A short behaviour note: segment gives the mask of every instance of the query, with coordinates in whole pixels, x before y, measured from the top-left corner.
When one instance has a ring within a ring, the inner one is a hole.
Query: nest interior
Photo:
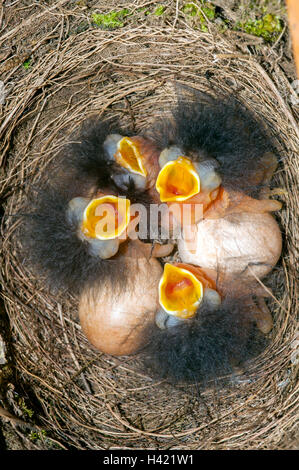
[[[5,171],[1,191],[5,209],[2,226],[1,277],[5,305],[11,325],[14,356],[18,381],[28,393],[30,406],[34,411],[35,424],[46,432],[48,444],[61,448],[92,449],[154,449],[243,449],[283,447],[286,436],[291,436],[295,429],[298,385],[296,381],[296,327],[295,316],[298,305],[298,294],[295,274],[298,226],[298,158],[299,128],[282,95],[284,84],[273,81],[253,56],[240,54],[229,40],[212,31],[203,33],[185,26],[179,29],[165,25],[160,28],[145,26],[114,31],[90,30],[69,37],[56,49],[44,55],[15,85],[7,99],[1,128],[2,138],[2,155]],[[38,180],[61,149],[70,135],[86,117],[95,114],[119,118],[123,126],[137,133],[146,130],[159,114],[166,112],[176,99],[177,85],[185,85],[217,95],[220,90],[233,93],[267,123],[279,142],[280,166],[274,178],[285,191],[279,196],[284,205],[277,216],[284,238],[283,254],[277,269],[278,288],[272,303],[274,325],[267,350],[253,362],[243,379],[223,389],[201,391],[195,386],[174,386],[166,382],[157,382],[137,370],[135,357],[115,358],[99,353],[88,342],[82,333],[77,319],[77,299],[64,295],[51,295],[20,260],[21,245],[14,235],[19,222],[18,211],[32,184]]]

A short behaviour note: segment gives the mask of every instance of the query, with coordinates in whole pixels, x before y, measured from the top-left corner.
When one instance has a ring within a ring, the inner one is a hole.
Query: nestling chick
[[[164,268],[164,272],[159,284],[159,298],[160,308],[156,315],[156,326],[149,327],[150,342],[143,351],[143,355],[146,366],[159,378],[164,378],[175,382],[179,381],[200,382],[203,386],[214,380],[222,383],[234,374],[235,367],[243,365],[246,360],[251,359],[260,352],[265,343],[263,336],[256,328],[256,319],[247,304],[248,298],[245,294],[231,295],[223,285],[219,286],[216,272],[212,270],[205,270],[186,264],[179,263],[174,265],[166,264]]]
[[[213,269],[227,276],[231,280],[245,281],[249,279],[264,278],[275,266],[281,254],[282,246],[282,239],[280,230],[277,223],[272,215],[268,213],[254,213],[242,212],[215,219],[205,219],[199,222],[193,232],[188,239],[181,238],[178,242],[179,253],[183,262],[190,263],[204,268]]]
[[[120,261],[114,258],[122,242],[116,234],[108,239],[102,240],[87,227],[83,219],[88,211],[88,221],[93,220],[93,225],[101,220],[96,214],[105,198],[105,202],[112,207],[123,198],[130,204],[136,202],[142,203],[147,207],[151,200],[146,189],[153,185],[152,172],[159,160],[154,147],[149,141],[139,137],[128,137],[126,133],[120,129],[117,123],[96,118],[92,118],[82,123],[81,127],[70,139],[44,175],[42,181],[32,189],[24,206],[20,239],[22,243],[25,262],[44,278],[47,285],[55,290],[65,289],[76,294],[86,285],[100,278],[115,282],[124,275],[125,268]]]
[[[129,132],[122,130],[117,122],[94,117],[84,121],[76,133],[71,137],[70,142],[61,153],[60,157],[56,161],[56,172],[64,186],[76,181],[81,188],[81,196],[92,198],[97,197],[98,192],[108,194],[127,197],[133,203],[137,202],[147,204],[151,201],[146,191],[154,184],[153,174],[157,173],[158,158],[159,154],[152,140],[137,136],[131,136]]]
[[[104,279],[93,285],[85,288],[80,298],[79,309],[79,317],[83,331],[91,343],[102,352],[116,356],[134,354],[148,342],[147,330],[154,325],[156,312],[159,306],[158,297],[158,284],[163,271],[160,262],[150,256],[149,246],[144,244],[137,240],[121,248],[118,258],[124,269],[125,281],[121,284],[108,282]]]
[[[273,141],[262,122],[255,117],[252,112],[232,96],[220,96],[216,98],[193,89],[187,88],[192,97],[180,94],[178,98],[178,103],[172,114],[171,118],[164,118],[154,126],[149,135],[160,151],[160,167],[180,156],[188,157],[193,164],[207,162],[210,169],[215,170],[223,185],[227,190],[241,192],[253,197],[257,195],[263,185],[269,171],[273,173],[272,165],[277,166],[276,158],[271,163],[272,155],[275,151],[275,146]],[[210,183],[216,185],[217,180],[211,179]]]

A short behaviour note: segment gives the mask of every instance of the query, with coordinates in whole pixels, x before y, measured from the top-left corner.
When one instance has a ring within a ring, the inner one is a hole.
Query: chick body
[[[199,222],[188,241],[182,237],[178,242],[179,253],[183,262],[214,270],[231,279],[246,279],[263,278],[274,268],[280,256],[282,247],[282,237],[277,223],[270,213],[263,214],[242,212],[238,214],[233,214],[217,219],[206,219]]]
[[[155,314],[159,307],[158,290],[158,284],[163,271],[159,262],[153,258],[148,258],[147,253],[142,250],[141,245],[131,242],[120,256],[125,267],[125,283],[121,285],[116,285],[103,279],[86,288],[82,293],[79,304],[79,316],[82,329],[89,341],[102,352],[116,356],[133,354],[146,344],[147,338],[145,332],[155,321]]]

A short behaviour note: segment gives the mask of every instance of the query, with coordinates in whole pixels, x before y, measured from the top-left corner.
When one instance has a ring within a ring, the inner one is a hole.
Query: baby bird
[[[101,351],[114,356],[119,356],[137,353],[149,341],[148,332],[153,326],[155,322],[155,314],[159,307],[158,296],[158,284],[163,271],[161,264],[151,254],[150,246],[143,243],[138,240],[134,240],[130,243],[122,246],[118,255],[118,261],[123,267],[123,280],[118,282],[109,282],[104,278],[95,284],[86,286],[80,297],[79,308],[79,316],[82,329],[91,344]]]
[[[73,135],[41,179],[30,192],[24,205],[20,237],[26,264],[32,267],[51,289],[57,291],[62,289],[77,294],[86,286],[99,279],[115,283],[124,276],[125,268],[121,259],[116,256],[121,243],[128,243],[129,224],[137,216],[130,213],[130,207],[137,202],[147,207],[151,201],[147,191],[155,182],[153,172],[157,174],[158,156],[155,147],[150,141],[138,136],[129,137],[127,132],[122,131],[117,123],[95,117],[85,121]],[[104,235],[99,227],[108,217],[113,224],[116,220],[116,227],[109,227]],[[163,246],[162,253],[167,252]]]
[[[178,104],[173,110],[171,117],[158,121],[148,133],[149,137],[153,140],[160,151],[159,163],[161,168],[168,162],[182,156],[189,158],[193,165],[202,163],[221,178],[222,185],[225,189],[244,193],[255,198],[260,190],[269,179],[268,175],[272,175],[277,165],[277,159],[273,155],[275,151],[275,145],[266,128],[262,122],[254,116],[252,112],[231,95],[221,95],[215,98],[208,94],[188,88],[189,95],[182,93],[178,96]],[[208,184],[217,186],[217,181],[212,179]]]
[[[147,336],[149,340],[143,351],[143,357],[146,367],[158,378],[163,378],[175,383],[180,382],[200,383],[202,387],[227,383],[235,372],[239,373],[245,362],[260,353],[265,344],[265,338],[256,328],[256,318],[248,307],[246,294],[232,295],[227,287],[219,283],[217,271],[203,269],[183,263],[168,264],[164,265],[164,271],[159,284],[159,301],[160,307],[156,314],[156,326],[149,326]]]

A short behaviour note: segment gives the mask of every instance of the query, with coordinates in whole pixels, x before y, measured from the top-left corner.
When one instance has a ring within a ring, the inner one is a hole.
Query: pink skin
[[[281,254],[282,246],[282,239],[280,230],[273,216],[268,213],[260,214],[243,212],[243,213],[230,215],[222,218],[211,220],[203,220],[197,224],[198,232],[193,232],[188,240],[179,240],[178,247],[180,256],[183,262],[199,266],[208,274],[216,273],[220,290],[224,295],[228,293],[239,296],[248,296],[248,307],[256,317],[258,327],[265,333],[269,332],[272,327],[272,318],[263,298],[272,295],[259,284],[259,280],[265,277],[275,266]],[[252,295],[257,296],[257,306],[253,300]]]
[[[149,325],[154,325],[156,311],[159,309],[158,286],[163,270],[159,262],[154,258],[149,258],[149,247],[139,242],[132,242],[122,247],[122,251],[118,256],[122,257],[126,276],[126,286],[118,287],[109,283],[100,283],[95,287],[86,289],[81,296],[79,306],[79,316],[82,330],[92,345],[104,353],[116,356],[127,355],[137,352],[146,343],[145,331]]]

